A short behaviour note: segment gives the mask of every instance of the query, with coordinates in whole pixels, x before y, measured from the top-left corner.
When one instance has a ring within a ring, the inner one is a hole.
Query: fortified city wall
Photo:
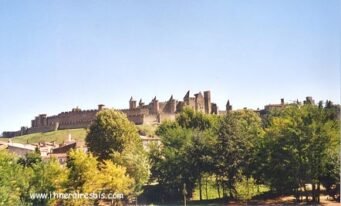
[[[118,110],[126,114],[128,119],[138,125],[145,124],[158,124],[165,120],[174,120],[177,113],[178,113],[185,107],[189,107],[195,110],[209,114],[218,114],[218,108],[216,104],[211,102],[211,95],[210,91],[205,91],[202,95],[201,91],[193,96],[190,96],[190,91],[188,91],[182,101],[174,100],[173,95],[166,101],[160,102],[155,96],[148,105],[143,103],[142,99],[138,102],[131,97],[129,101],[129,108]],[[17,131],[9,131],[3,132],[3,137],[11,137],[34,133],[68,129],[85,128],[89,127],[92,121],[95,120],[97,112],[103,109],[104,105],[100,104],[97,109],[89,110],[82,110],[78,107],[66,112],[62,112],[57,115],[49,116],[45,114],[41,114],[35,117],[31,122],[31,127],[21,127],[21,129]]]

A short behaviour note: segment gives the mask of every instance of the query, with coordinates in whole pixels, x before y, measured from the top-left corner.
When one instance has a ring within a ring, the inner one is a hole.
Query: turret
[[[136,102],[133,98],[132,96],[129,101],[129,109],[135,109],[136,107]]]
[[[139,107],[143,107],[144,105],[144,103],[141,98],[139,102]]]
[[[188,90],[188,91],[184,97],[183,100],[186,104],[189,104],[190,96],[190,90]]]
[[[196,94],[195,95],[195,109],[196,111],[205,112],[206,114],[205,107],[206,109],[204,97],[203,96],[201,92],[200,92]]]
[[[103,109],[105,105],[103,104],[99,104],[98,107],[98,111],[101,111]]]
[[[156,98],[156,95],[152,101],[152,111],[154,114],[158,114],[159,112],[159,102]]]
[[[171,113],[175,113],[176,111],[176,102],[174,98],[173,99],[173,95],[171,95],[171,96],[168,102],[169,102],[169,112]]]
[[[211,95],[210,91],[204,91],[204,102],[205,112],[206,114],[210,114],[212,110],[211,105]]]
[[[229,100],[228,99],[226,106],[226,112],[228,112],[232,110],[232,105],[231,105]]]
[[[46,114],[40,114],[40,115],[36,117],[36,123],[37,127],[46,126],[47,124],[47,118]]]
[[[213,103],[211,103],[211,114],[218,114],[218,108],[217,104]]]
[[[304,104],[315,104],[315,102],[311,96],[307,96],[305,102],[304,100]]]

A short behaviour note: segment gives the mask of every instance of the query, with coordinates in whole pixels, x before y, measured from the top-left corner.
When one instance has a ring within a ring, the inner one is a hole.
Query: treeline
[[[222,116],[202,114],[186,108],[174,121],[163,122],[158,128],[156,134],[160,136],[162,143],[162,147],[155,145],[151,148],[150,154],[152,175],[151,179],[159,183],[158,188],[155,192],[159,192],[158,201],[164,201],[178,199],[182,199],[184,183],[187,191],[187,198],[191,197],[195,188],[199,188],[199,196],[202,200],[203,181],[214,179],[218,195],[227,199],[241,199],[236,187],[238,182],[246,182],[245,186],[250,188],[252,184],[269,186],[271,194],[295,195],[297,201],[308,200],[309,195],[311,200],[318,203],[321,192],[321,184],[329,193],[339,182],[340,161],[339,156],[340,143],[339,138],[340,133],[339,109],[330,102],[327,102],[325,108],[322,103],[318,105],[291,105],[279,110],[275,110],[261,119],[258,114],[250,110],[242,110],[229,112]],[[312,187],[311,191],[306,188],[309,183]]]

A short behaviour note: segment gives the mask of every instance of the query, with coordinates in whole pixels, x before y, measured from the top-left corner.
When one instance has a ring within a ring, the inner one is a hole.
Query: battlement
[[[98,111],[97,109],[83,110],[77,109],[79,110],[71,109],[73,110],[69,111],[62,112],[57,115],[54,116],[62,115],[66,115],[76,113],[83,113],[94,112],[98,112]]]
[[[211,95],[210,91],[204,91],[203,94],[200,92],[190,96],[190,91],[188,91],[182,101],[179,101],[173,98],[172,94],[169,99],[161,102],[155,97],[151,100],[149,104],[145,104],[141,98],[138,103],[132,96],[129,100],[129,108],[118,110],[124,113],[130,121],[136,124],[158,124],[167,119],[175,119],[175,115],[181,111],[185,107],[189,107],[197,111],[209,114],[218,114],[218,108],[216,104],[211,102]],[[81,108],[77,107],[71,109],[71,111],[65,111],[55,115],[47,116],[47,114],[40,114],[31,121],[31,128],[23,127],[20,131],[6,132],[2,133],[4,137],[12,137],[31,133],[51,131],[62,129],[85,128],[89,127],[96,117],[97,112],[101,110],[105,107],[103,104],[99,104],[97,109],[82,110]]]

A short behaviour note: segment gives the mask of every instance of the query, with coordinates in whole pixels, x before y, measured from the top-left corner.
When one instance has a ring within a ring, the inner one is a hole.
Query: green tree
[[[154,148],[155,150],[151,150],[151,158],[153,175],[151,176],[154,178],[163,186],[165,193],[168,193],[167,198],[172,199],[179,199],[182,197],[181,192],[184,183],[186,183],[188,193],[190,195],[194,187],[195,181],[195,177],[194,177],[190,166],[184,157],[186,156],[186,148],[190,143],[192,134],[190,129],[183,128],[176,122],[168,122],[166,121],[160,125],[160,126],[155,133],[160,136],[163,146],[160,148]]]
[[[246,181],[252,177],[255,166],[254,154],[256,153],[257,144],[262,138],[264,134],[262,127],[262,122],[260,116],[254,112],[249,110],[239,110],[241,111],[228,112],[222,117],[220,119],[218,123],[217,136],[217,141],[215,153],[215,170],[220,179],[223,184],[223,193],[226,197],[228,191],[230,198],[235,198],[238,192],[235,186],[237,182],[246,176]]]
[[[123,166],[115,165],[112,161],[108,160],[105,160],[104,162],[100,164],[101,177],[102,187],[102,191],[109,193],[109,192],[114,193],[121,193],[127,195],[132,193],[134,184],[134,179],[130,178],[127,174],[126,172],[126,168],[122,167]]]
[[[26,168],[19,164],[17,164],[17,159],[14,155],[9,153],[6,151],[0,151],[0,175],[1,173],[0,182],[0,205],[20,205],[29,203],[29,186],[30,188],[29,181],[32,174],[31,168]]]
[[[199,197],[202,201],[202,178],[204,174],[212,174],[213,164],[213,153],[216,140],[215,130],[217,126],[218,118],[217,116],[206,114],[201,112],[197,112],[190,108],[185,108],[176,119],[177,122],[181,127],[192,130],[191,140],[191,144],[188,145],[186,149],[186,153],[184,158],[186,158],[187,165],[192,168],[192,174],[195,180],[197,179],[199,190]]]
[[[305,190],[305,184],[312,184],[312,197],[313,201],[319,202],[320,188],[321,180],[325,173],[328,177],[328,165],[330,165],[330,159],[338,159],[338,156],[330,157],[332,154],[336,154],[339,149],[339,123],[335,120],[331,119],[325,109],[320,106],[312,105],[294,105],[284,109],[277,115],[270,117],[263,145],[260,151],[266,153],[266,156],[261,163],[264,173],[263,177],[267,178],[272,188],[281,193],[285,192],[294,193],[299,200],[299,188]],[[340,168],[338,162],[336,167]]]
[[[22,158],[21,156],[18,160],[18,163],[25,167],[32,167],[36,164],[40,163],[42,161],[41,157],[40,152],[39,150],[35,150],[37,151],[26,153]]]
[[[111,159],[114,163],[127,168],[127,172],[134,180],[135,186],[134,193],[137,194],[141,192],[143,186],[147,181],[149,177],[149,172],[150,168],[147,154],[143,148],[142,141],[138,134],[138,131],[135,125],[127,119],[126,115],[121,112],[115,110],[105,109],[97,114],[96,120],[94,122],[91,126],[88,134],[86,138],[86,142],[89,149],[95,156],[98,156],[100,161]]]
[[[183,109],[183,110],[176,119],[177,122],[181,127],[186,128],[190,128],[199,130],[203,131],[212,127],[214,123],[213,118],[211,115],[207,115],[201,112],[197,112],[190,108],[187,107]]]
[[[221,177],[223,184],[223,195],[226,196],[227,194],[226,188],[229,190],[229,195],[232,199],[236,193],[235,184],[237,180],[237,176],[240,170],[245,150],[245,145],[243,141],[240,137],[240,132],[236,118],[232,113],[228,113],[220,120],[218,130],[218,136],[216,149],[215,158],[216,173]]]
[[[120,153],[115,151],[112,155],[112,161],[116,164],[120,165],[126,168],[127,173],[134,181],[134,187],[133,194],[136,195],[140,194],[143,190],[142,189],[143,185],[148,181],[150,174],[150,164],[147,153],[142,149],[133,145],[129,145]]]
[[[264,130],[262,126],[262,120],[259,114],[251,110],[244,109],[237,111],[233,112],[233,114],[236,118],[238,125],[240,135],[239,139],[242,139],[245,149],[243,158],[242,171],[242,175],[244,175],[248,178],[252,176],[254,171],[259,165],[255,165],[255,160],[258,146],[262,140],[265,134]]]
[[[95,193],[100,192],[102,187],[101,180],[101,175],[98,169],[98,163],[95,157],[91,153],[87,154],[80,150],[71,150],[68,155],[67,166],[69,170],[67,188],[67,192],[72,193]],[[94,204],[95,200],[81,198],[77,199],[70,199],[65,201],[65,205],[87,205]]]
[[[199,199],[202,200],[202,180],[204,175],[208,176],[213,175],[214,171],[214,154],[216,143],[216,137],[212,130],[207,130],[203,132],[201,131],[194,131],[191,140],[191,144],[188,145],[186,149],[185,157],[183,157],[186,161],[188,166],[191,168],[193,177],[197,179],[199,190]]]
[[[150,151],[151,162],[153,163],[152,171],[153,177],[157,178],[160,184],[165,186],[165,190],[169,193],[174,193],[175,198],[180,198],[184,182],[189,196],[191,196],[196,183],[199,183],[200,199],[202,199],[202,192],[201,188],[202,182],[202,177],[204,173],[210,173],[213,165],[213,146],[215,143],[215,133],[213,132],[216,121],[215,117],[200,112],[196,112],[189,108],[185,108],[176,119],[176,121],[167,121],[162,123],[158,128],[156,134],[161,137],[161,139],[163,146],[161,149],[155,148]]]
[[[110,109],[106,109],[97,113],[96,119],[90,127],[90,129],[86,137],[86,143],[89,149],[94,155],[99,157],[101,160],[110,159],[113,152],[117,152],[121,153],[125,148],[128,145],[132,144],[142,149],[142,143],[137,131],[138,131],[135,125],[127,119],[126,115],[121,112],[114,110]]]
[[[135,184],[134,183],[134,179],[128,176],[126,168],[119,165],[114,164],[111,160],[97,161],[95,157],[90,153],[85,153],[79,150],[72,150],[69,154],[67,165],[69,169],[68,178],[67,191],[71,193],[97,194],[100,193],[104,194],[113,193],[121,193],[127,196],[133,192]],[[98,204],[99,198],[88,199],[84,198],[75,199],[71,199],[64,201],[64,204],[69,205],[91,205]],[[115,200],[116,203],[120,203],[121,200]]]
[[[51,159],[46,161],[37,163],[32,166],[33,173],[30,179],[30,193],[43,193],[48,194],[54,192],[64,192],[66,184],[67,178],[68,173],[66,168],[59,164],[59,162],[55,159]],[[32,201],[33,205],[53,205],[58,203],[58,199],[33,199]]]

